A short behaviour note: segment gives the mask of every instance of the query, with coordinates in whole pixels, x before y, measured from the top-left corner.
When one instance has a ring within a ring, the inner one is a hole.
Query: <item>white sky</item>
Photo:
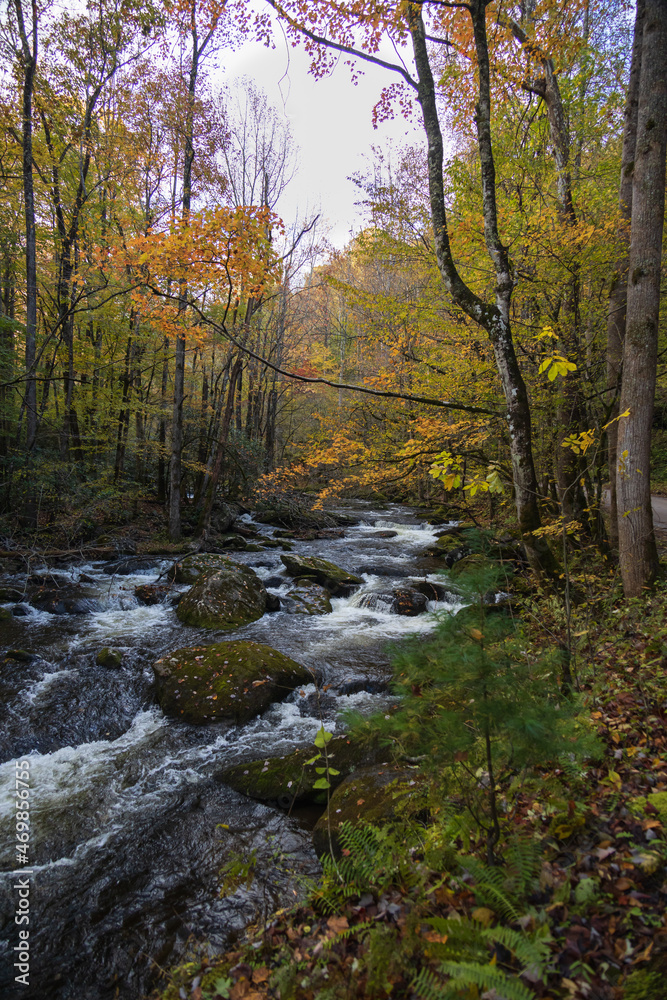
[[[266,93],[270,103],[289,120],[296,144],[300,148],[297,173],[278,205],[278,210],[287,224],[299,213],[300,218],[319,210],[330,225],[329,238],[336,247],[343,247],[349,240],[352,232],[360,229],[364,221],[355,205],[362,193],[347,177],[358,172],[369,173],[372,161],[371,145],[385,146],[390,140],[399,146],[419,138],[414,127],[399,116],[374,130],[371,121],[372,109],[385,85],[399,79],[395,74],[364,63],[364,75],[355,87],[350,80],[350,69],[341,62],[328,78],[318,81],[308,74],[308,58],[300,47],[292,48],[278,29],[275,34],[275,50],[256,43],[248,43],[236,52],[224,51],[220,61],[225,70],[225,79],[230,82],[239,77],[248,76]]]

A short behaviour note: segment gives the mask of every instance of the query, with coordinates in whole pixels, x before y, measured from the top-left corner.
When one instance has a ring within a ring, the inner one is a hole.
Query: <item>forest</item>
[[[345,510],[408,508],[436,531],[427,554],[444,572],[444,584],[423,572],[436,604],[450,585],[463,607],[392,649],[391,709],[345,716],[362,764],[378,765],[377,746],[396,770],[392,808],[375,804],[379,786],[359,786],[363,814],[337,821],[341,750],[324,713],[300,769],[314,772],[326,821],[319,876],[295,908],[267,914],[219,954],[180,952],[158,988],[166,999],[396,997],[453,1000],[662,1000],[667,962],[666,518],[659,524],[660,498],[667,497],[667,394],[664,231],[667,136],[667,4],[662,0],[348,0],[89,0],[66,8],[52,0],[10,0],[0,22],[4,67],[0,92],[0,584],[0,600],[9,607],[19,571],[34,586],[34,567],[153,554],[206,558],[258,550],[257,524],[278,528],[266,546],[326,540],[347,529]],[[342,249],[330,245],[321,212],[283,219],[280,199],[298,180],[298,153],[288,120],[252,79],[226,80],[225,55],[252,41],[272,47],[283,39],[309,56],[311,88],[342,64],[355,80],[370,64],[384,76],[368,121],[406,120],[415,140],[398,149],[369,146],[368,171],[357,175],[357,233]],[[224,869],[227,895],[251,885],[256,864],[241,852]],[[303,573],[340,599],[351,581],[316,574]],[[5,664],[20,661],[12,635],[2,646]],[[0,608],[0,627],[22,613]]]

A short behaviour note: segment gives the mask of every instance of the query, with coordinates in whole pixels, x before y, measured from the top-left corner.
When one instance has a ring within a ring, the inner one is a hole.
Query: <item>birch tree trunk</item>
[[[667,151],[667,2],[663,0],[646,0],[642,44],[637,136],[632,193],[631,233],[627,290],[627,308],[620,410],[629,410],[629,416],[620,420],[618,426],[617,488],[619,545],[619,558],[625,597],[638,596],[644,587],[653,583],[659,567],[653,525],[650,476],[650,446],[656,376],[662,240],[665,199],[665,159]]]

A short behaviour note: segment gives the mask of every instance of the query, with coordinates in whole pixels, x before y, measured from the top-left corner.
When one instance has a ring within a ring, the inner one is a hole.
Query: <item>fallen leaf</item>
[[[473,919],[482,924],[485,928],[490,926],[495,917],[495,913],[490,908],[484,907],[477,907],[471,914]]]
[[[327,925],[329,929],[335,933],[339,933],[349,927],[348,919],[345,916],[339,917],[332,916],[327,921]]]

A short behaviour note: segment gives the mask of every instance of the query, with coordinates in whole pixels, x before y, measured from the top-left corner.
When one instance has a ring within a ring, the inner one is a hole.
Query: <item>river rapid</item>
[[[196,947],[222,950],[248,924],[297,899],[320,870],[306,826],[296,817],[244,797],[216,780],[216,773],[229,764],[281,754],[312,743],[322,719],[329,730],[343,732],[340,711],[352,706],[368,712],[387,703],[388,641],[434,628],[439,613],[458,609],[456,603],[429,603],[427,613],[408,618],[393,614],[381,594],[418,580],[440,580],[437,561],[422,555],[440,530],[421,522],[408,508],[392,505],[382,510],[360,503],[345,509],[361,522],[345,530],[343,538],[294,543],[294,553],[323,557],[363,577],[364,583],[350,597],[333,599],[333,613],[316,617],[275,612],[233,632],[220,633],[181,625],[172,603],[141,607],[134,596],[135,586],[155,582],[173,561],[156,558],[152,568],[132,576],[109,577],[100,562],[56,570],[83,585],[83,593],[102,609],[88,614],[55,615],[29,608],[25,616],[0,623],[0,660],[8,649],[25,649],[35,655],[30,661],[5,660],[0,666],[0,966],[1,996],[51,1000],[136,1000],[152,989],[163,970],[185,958]],[[166,718],[155,703],[152,662],[173,649],[230,639],[251,639],[272,646],[313,670],[320,683],[330,686],[318,705],[314,685],[298,691],[243,727],[220,722],[199,727]],[[30,875],[16,871],[15,828],[16,762],[26,759],[30,766]],[[293,583],[284,574],[279,550],[231,553],[231,557],[252,567],[274,593],[285,595]],[[29,880],[29,985],[16,984],[18,881]],[[239,856],[255,859],[253,880],[229,895],[221,894],[224,865]],[[123,665],[114,669],[95,664],[96,655],[104,645],[123,650]],[[26,577],[3,577],[1,585],[22,588]],[[256,525],[269,537],[273,528]]]

